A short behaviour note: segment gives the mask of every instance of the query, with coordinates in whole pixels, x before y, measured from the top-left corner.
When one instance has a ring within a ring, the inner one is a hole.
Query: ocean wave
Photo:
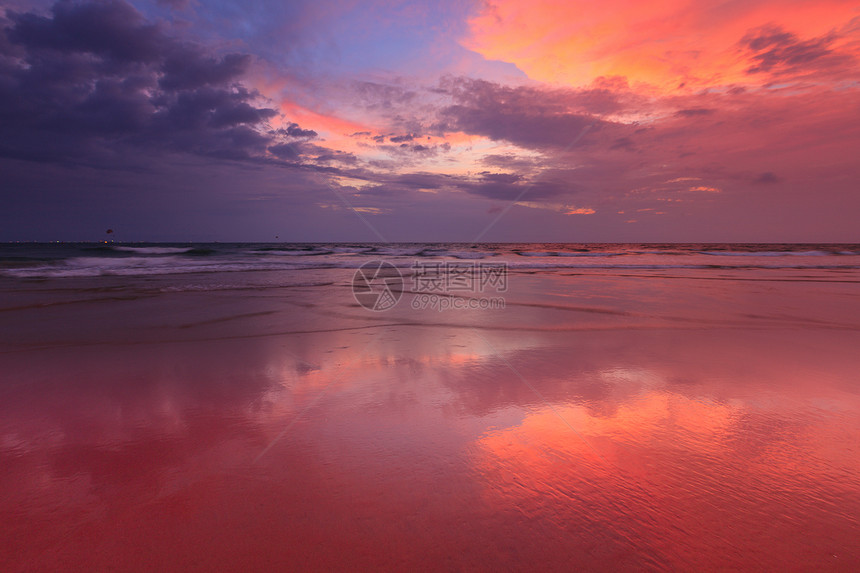
[[[312,262],[304,259],[302,263],[297,260],[286,260],[282,262],[245,262],[239,261],[202,264],[185,264],[175,261],[168,264],[149,264],[141,262],[122,264],[110,264],[102,260],[91,263],[79,261],[66,264],[0,269],[0,276],[15,278],[76,278],[111,276],[178,275],[197,273],[211,273],[339,269],[350,270],[359,268],[365,261],[357,260],[333,260]],[[512,271],[569,270],[660,270],[677,269],[700,270],[788,270],[839,270],[860,269],[860,265],[803,265],[797,264],[749,265],[677,264],[644,264],[577,263],[558,260],[557,262],[541,261],[507,261],[507,267]],[[410,274],[415,262],[409,260],[388,260],[392,265],[403,270],[404,275]]]
[[[81,278],[111,276],[139,276],[162,275],[174,275],[198,273],[211,273],[266,270],[284,270],[292,267],[269,265],[227,264],[222,263],[207,265],[163,265],[107,266],[103,265],[63,267],[37,267],[0,270],[0,275],[16,278]]]
[[[307,269],[355,269],[374,259],[384,260],[406,271],[418,262],[473,264],[505,263],[512,270],[568,269],[572,270],[603,269],[625,270],[660,269],[831,269],[848,270],[860,268],[858,245],[702,245],[595,245],[587,249],[576,245],[526,243],[499,245],[439,244],[333,244],[208,243],[204,244],[177,244],[107,245],[89,244],[8,246],[0,250],[0,276],[16,278],[43,278],[170,275],[243,271],[287,271]]]
[[[338,254],[361,254],[370,252],[374,251],[374,247],[332,247],[331,252]]]
[[[424,247],[410,248],[375,247],[371,254],[376,255],[384,255],[393,257],[416,256],[422,256],[421,254],[427,250]]]
[[[544,252],[526,251],[514,251],[515,254],[520,256],[527,257],[543,257],[554,256],[554,252],[542,251]]]
[[[316,256],[333,254],[333,251],[329,250],[316,250],[294,249],[267,249],[265,250],[250,251],[253,253],[260,254],[282,256]]]
[[[498,253],[483,251],[452,251],[441,249],[426,249],[415,255],[424,258],[437,257],[444,258],[446,257],[467,260],[477,260],[497,256]]]
[[[623,252],[588,252],[580,250],[574,251],[512,251],[517,255],[525,257],[612,257],[628,255],[635,253]]]
[[[763,257],[798,256],[831,256],[839,254],[857,254],[849,251],[835,252],[818,250],[802,251],[794,251],[786,250],[784,251],[697,251],[698,254],[713,256],[728,256]]]
[[[109,248],[111,250],[121,252],[126,252],[138,254],[166,255],[173,254],[189,253],[195,250],[195,247],[142,247],[120,246],[114,246]]]
[[[274,288],[315,288],[333,285],[335,283],[328,281],[324,282],[316,281],[304,281],[292,282],[287,281],[272,285],[251,285],[240,283],[233,284],[229,283],[197,284],[179,284],[158,288],[156,292],[165,293],[206,292],[244,290],[260,290]]]

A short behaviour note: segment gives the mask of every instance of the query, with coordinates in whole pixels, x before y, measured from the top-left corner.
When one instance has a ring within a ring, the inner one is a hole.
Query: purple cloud
[[[95,164],[108,160],[113,167],[120,165],[117,154],[136,155],[136,149],[178,151],[223,158],[244,159],[261,156],[271,138],[262,127],[278,112],[261,104],[259,94],[239,83],[251,60],[249,54],[208,54],[202,46],[167,35],[159,24],[150,23],[130,5],[119,0],[105,2],[76,4],[61,2],[53,6],[50,17],[29,13],[8,12],[7,25],[0,32],[4,64],[0,69],[0,155],[36,161],[82,161]]]
[[[852,66],[855,65],[853,58],[834,49],[834,44],[838,36],[834,33],[803,41],[795,34],[786,31],[779,27],[767,26],[750,31],[740,42],[741,48],[747,52],[753,65],[746,69],[746,74],[777,73],[781,74],[794,73],[801,71],[820,72],[829,68]]]
[[[439,111],[440,122],[436,129],[443,131],[457,131],[486,136],[493,140],[503,140],[530,148],[569,148],[586,146],[594,142],[593,133],[611,127],[613,123],[600,118],[599,113],[621,110],[621,103],[617,96],[606,90],[564,90],[517,86],[511,87],[482,80],[460,78],[448,81],[443,87],[454,103]],[[586,131],[593,132],[583,137]]]

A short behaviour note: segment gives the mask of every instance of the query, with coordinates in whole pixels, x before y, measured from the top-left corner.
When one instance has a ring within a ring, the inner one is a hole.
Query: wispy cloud
[[[597,241],[625,228],[624,213],[636,213],[642,238],[676,232],[679,241],[701,231],[767,238],[777,228],[814,238],[836,231],[847,237],[856,226],[848,215],[860,207],[854,188],[860,175],[856,111],[860,33],[853,4],[835,1],[794,3],[787,11],[775,0],[756,0],[731,9],[671,1],[639,4],[496,0],[488,3],[276,2],[206,6],[192,2],[59,2],[46,10],[20,0],[0,18],[0,164],[7,182],[2,191],[10,230],[34,228],[41,204],[91,206],[93,218],[143,212],[160,201],[182,211],[197,228],[278,229],[284,220],[303,233],[354,232],[330,191],[336,187],[389,239],[472,237],[490,226],[500,239],[522,235],[531,225],[550,239],[570,239],[571,217]],[[209,210],[193,208],[176,199],[204,194]],[[52,221],[63,225],[63,208]]]

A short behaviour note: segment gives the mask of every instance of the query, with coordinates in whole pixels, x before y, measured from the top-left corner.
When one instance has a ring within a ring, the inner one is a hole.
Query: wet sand
[[[406,303],[377,314],[357,306],[350,289],[352,270],[234,273],[169,277],[3,281],[0,344],[0,571],[101,570],[722,570],[851,571],[860,568],[860,300],[857,271],[788,273],[781,271],[694,273],[540,271],[512,273],[504,310],[416,310]]]

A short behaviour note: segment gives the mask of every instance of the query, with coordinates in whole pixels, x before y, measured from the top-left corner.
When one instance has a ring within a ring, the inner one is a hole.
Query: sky
[[[591,1],[547,0],[439,0],[432,2],[385,0],[260,0],[48,1],[7,0],[0,4],[0,240],[471,242],[860,242],[860,5],[855,1],[733,0]]]

